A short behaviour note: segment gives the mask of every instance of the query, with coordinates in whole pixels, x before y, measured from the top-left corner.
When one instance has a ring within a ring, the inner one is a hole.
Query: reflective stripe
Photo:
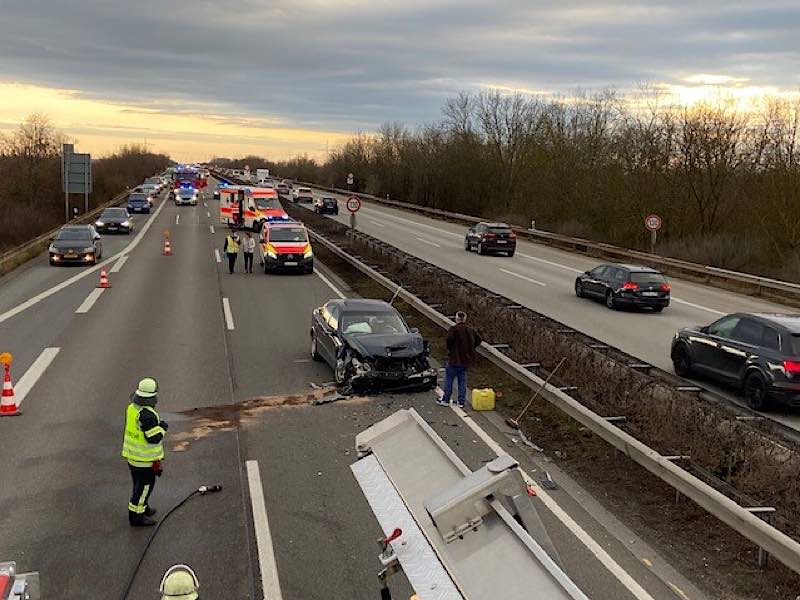
[[[166,434],[166,431],[159,425],[157,426],[152,428],[144,433],[146,438],[147,437],[152,437],[160,433],[162,435]]]
[[[126,424],[121,455],[134,466],[149,466],[153,462],[164,458],[164,452],[162,443],[151,444],[146,439],[140,425],[139,418],[141,411],[148,410],[152,412],[156,419],[160,420],[157,411],[151,407],[143,407],[131,402],[127,408],[126,417]],[[158,430],[155,433],[165,433],[160,425],[148,431]]]
[[[146,484],[143,488],[142,493],[139,499],[137,504],[129,503],[128,507],[130,511],[136,514],[144,514],[146,510],[146,502],[147,498],[150,488],[150,484]]]

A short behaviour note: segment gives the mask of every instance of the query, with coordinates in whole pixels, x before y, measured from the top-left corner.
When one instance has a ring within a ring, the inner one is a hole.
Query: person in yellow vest
[[[168,426],[160,417],[155,408],[157,401],[157,381],[149,377],[141,380],[127,408],[122,455],[128,462],[133,484],[133,490],[128,506],[129,524],[134,527],[153,526],[156,522],[152,517],[156,511],[149,506],[149,499],[154,487],[156,476],[160,476],[162,472],[161,462],[164,457],[163,442]]]
[[[226,236],[223,247],[223,249],[226,254],[228,259],[229,273],[233,275],[236,260],[239,252],[239,243],[240,239],[238,233],[234,232],[230,235]]]

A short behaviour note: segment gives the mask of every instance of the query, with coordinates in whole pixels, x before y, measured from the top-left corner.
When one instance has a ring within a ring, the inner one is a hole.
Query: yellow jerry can
[[[494,390],[490,388],[486,388],[484,389],[472,389],[471,398],[471,403],[473,410],[480,411],[495,410],[495,402],[496,396]]]

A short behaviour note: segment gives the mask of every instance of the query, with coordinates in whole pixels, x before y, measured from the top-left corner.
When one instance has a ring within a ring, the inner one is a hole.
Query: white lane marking
[[[204,207],[206,207],[207,209],[208,205],[207,202],[204,202]]]
[[[536,494],[548,508],[598,560],[637,600],[653,600],[652,596],[627,572],[569,515],[559,506],[557,502],[528,475],[521,467],[520,472],[527,484],[535,490]],[[507,455],[508,453],[462,409],[454,404],[450,407],[464,422],[470,429],[484,441],[489,448],[499,456]]]
[[[210,228],[210,232],[211,234],[215,234],[215,230],[213,225],[210,225],[209,228]]]
[[[436,247],[440,249],[441,245],[424,239],[419,237],[416,237],[417,240],[422,242]]]
[[[174,224],[178,225],[179,223],[180,218],[180,214],[177,214],[176,217],[176,223]]]
[[[504,268],[499,268],[500,271],[513,276],[544,287],[547,285],[545,283],[508,270]]]
[[[28,394],[59,352],[61,348],[55,347],[46,347],[24,374],[18,381],[15,387],[15,400],[18,406],[22,404]]]
[[[256,538],[259,565],[261,574],[263,596],[264,600],[283,600],[281,592],[273,542],[270,531],[269,523],[258,462],[254,460],[247,460],[246,464],[249,492]]]
[[[210,211],[207,211],[207,217],[210,218]]]
[[[463,238],[463,234],[456,233],[448,231],[442,228],[429,225],[400,217],[370,208],[366,211],[373,211],[379,213],[382,217],[392,219],[426,228],[438,232],[436,233],[444,234],[456,237]]]
[[[215,259],[217,263],[222,263],[220,253],[218,249],[215,249],[214,251]]]
[[[370,218],[370,222],[379,227],[385,227],[385,224],[382,223],[378,221],[371,219]]]
[[[517,255],[521,256],[528,259],[559,268],[572,272],[577,273],[583,273],[584,271],[558,263],[551,261],[532,256],[521,252],[517,252]]]
[[[150,218],[144,225],[137,235],[126,248],[105,260],[42,292],[0,315],[0,323],[1,323],[13,317],[63,289],[84,278],[135,249],[141,241],[153,222],[154,222],[165,204],[162,202]]]
[[[339,298],[345,298],[345,295],[326,277],[317,269],[313,270],[327,286],[328,285]]]
[[[127,261],[128,259],[128,255],[125,255],[120,258],[114,265],[110,270],[111,273],[115,273],[119,272]]]
[[[94,288],[89,294],[80,306],[74,311],[78,314],[82,314],[90,312],[89,311],[105,290],[105,288]]]
[[[231,310],[229,300],[227,297],[222,299],[224,313],[226,324],[227,330],[233,330],[235,329]]]
[[[697,304],[674,297],[671,297],[671,301],[686,305],[693,308],[709,312],[713,314],[720,315],[728,314],[723,312],[710,308]]]

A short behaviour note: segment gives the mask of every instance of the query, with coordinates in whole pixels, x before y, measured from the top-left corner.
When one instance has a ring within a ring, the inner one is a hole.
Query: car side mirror
[[[704,326],[700,328],[700,332],[705,333],[709,333],[709,326]]]
[[[419,334],[419,329],[415,327],[411,328],[410,329],[410,333],[415,334]]]

